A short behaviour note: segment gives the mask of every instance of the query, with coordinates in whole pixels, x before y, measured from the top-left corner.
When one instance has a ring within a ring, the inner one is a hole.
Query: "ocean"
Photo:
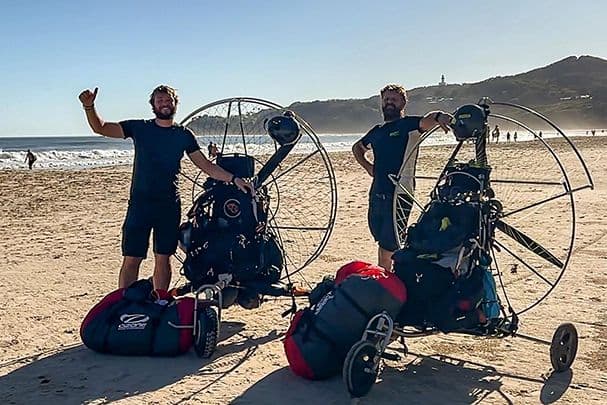
[[[93,135],[84,136],[50,136],[28,137],[0,137],[0,169],[27,169],[25,158],[26,151],[30,149],[37,157],[34,167],[48,169],[74,169],[131,164],[133,157],[133,146],[131,140],[112,139]],[[319,134],[318,138],[327,152],[337,152],[350,151],[352,146],[364,134]],[[269,136],[253,138],[256,143],[248,146],[248,152],[253,155],[273,152],[273,145]],[[308,153],[316,149],[309,137],[303,136],[292,153]],[[451,134],[442,133],[431,136],[432,141],[424,144],[456,144],[455,140]],[[226,154],[234,151],[241,139],[240,136],[229,136],[225,149]],[[568,130],[564,132],[569,136],[593,136],[586,130]],[[533,140],[532,134],[527,133],[519,133],[517,141],[521,142]],[[200,137],[198,140],[204,153],[209,139]],[[544,131],[543,136],[548,139],[557,136],[555,132]],[[501,134],[500,142],[505,142],[505,134]],[[597,135],[606,135],[605,132],[597,131]],[[222,142],[215,138],[214,142]]]

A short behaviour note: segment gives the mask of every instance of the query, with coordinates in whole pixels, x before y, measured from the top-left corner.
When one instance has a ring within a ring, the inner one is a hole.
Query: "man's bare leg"
[[[119,288],[125,288],[129,286],[138,279],[139,269],[143,258],[137,257],[128,256],[124,256],[122,264],[119,275]]]
[[[154,288],[157,289],[168,290],[170,284],[172,272],[171,267],[170,259],[171,255],[155,254],[155,263],[154,267],[153,280]]]
[[[388,271],[392,271],[392,256],[394,252],[378,247],[378,265]]]

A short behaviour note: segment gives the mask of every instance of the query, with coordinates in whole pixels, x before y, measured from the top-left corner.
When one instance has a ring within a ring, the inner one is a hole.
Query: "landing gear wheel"
[[[552,365],[555,371],[560,372],[569,369],[575,358],[577,353],[578,343],[578,334],[574,325],[570,323],[564,323],[559,326],[554,333],[550,347],[550,357]]]
[[[194,348],[197,355],[202,358],[209,358],[214,352],[218,343],[219,327],[218,316],[216,310],[208,306],[199,308],[195,326],[196,328]]]
[[[367,341],[360,341],[353,345],[346,357],[343,368],[343,379],[348,391],[353,398],[359,398],[368,394],[373,386],[379,373],[379,366],[380,356],[376,347],[371,343]]]

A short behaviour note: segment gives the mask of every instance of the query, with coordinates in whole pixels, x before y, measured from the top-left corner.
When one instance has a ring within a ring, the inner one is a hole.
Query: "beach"
[[[4,292],[0,304],[0,400],[1,404],[78,403],[215,404],[300,404],[304,402],[323,404],[348,404],[350,400],[340,376],[321,382],[305,381],[291,373],[280,341],[290,322],[280,314],[291,305],[287,300],[270,300],[254,311],[233,306],[224,312],[220,340],[215,354],[209,359],[198,359],[193,350],[177,358],[132,358],[97,354],[80,344],[79,325],[90,308],[117,286],[120,257],[121,228],[128,200],[131,169],[130,165],[84,169],[0,170],[0,232],[0,287]],[[568,268],[552,292],[542,303],[521,316],[520,333],[549,341],[556,326],[571,321],[579,331],[579,351],[571,370],[551,376],[548,346],[517,338],[488,339],[449,334],[407,340],[410,353],[399,361],[387,361],[380,381],[360,403],[377,404],[415,403],[432,404],[458,403],[517,404],[550,403],[577,404],[604,403],[607,392],[607,317],[605,291],[607,287],[607,218],[604,211],[607,194],[607,137],[587,137],[574,140],[594,177],[595,190],[584,189],[575,194],[576,230],[573,251]],[[325,250],[302,274],[313,284],[353,259],[376,261],[376,246],[367,228],[367,196],[371,179],[348,152],[330,152],[339,197],[335,226]],[[490,156],[497,175],[533,174],[553,180],[554,162],[544,169],[532,144],[518,142],[492,147]],[[570,224],[557,201],[552,208],[515,219],[526,231],[555,245],[567,239]],[[574,184],[583,184],[585,174],[563,142],[553,144]],[[537,188],[507,195],[511,201],[534,201]],[[183,212],[188,210],[191,185],[182,179]],[[512,291],[512,298],[532,302],[531,288]],[[430,152],[420,160],[421,171],[439,164]],[[151,276],[152,259],[144,260],[140,276]],[[190,161],[184,161],[185,172],[196,173]],[[173,281],[179,279],[175,260]],[[503,194],[514,189],[503,185]]]

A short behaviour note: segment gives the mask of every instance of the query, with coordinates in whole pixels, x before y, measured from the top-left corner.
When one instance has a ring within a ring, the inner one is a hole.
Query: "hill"
[[[578,128],[607,127],[607,60],[590,56],[571,56],[547,66],[516,75],[491,78],[477,83],[451,84],[415,88],[408,91],[409,100],[407,114],[422,114],[428,111],[439,109],[446,111],[452,111],[462,104],[477,102],[480,98],[485,96],[497,101],[521,104],[536,110],[552,119],[559,125],[566,128]],[[294,103],[289,107],[304,117],[318,133],[340,133],[363,132],[380,120],[379,96],[373,96],[366,99],[332,100]],[[518,119],[522,115],[513,113],[511,109],[508,114]]]

